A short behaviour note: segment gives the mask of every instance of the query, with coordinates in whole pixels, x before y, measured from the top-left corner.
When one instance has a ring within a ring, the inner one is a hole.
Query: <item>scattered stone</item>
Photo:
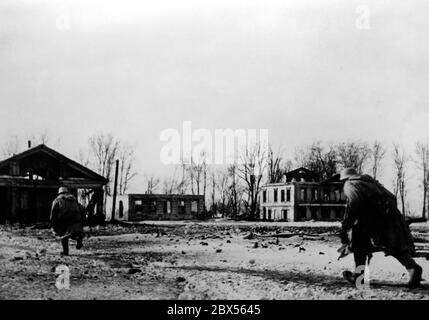
[[[226,243],[231,243],[231,241],[230,240],[226,240]]]
[[[133,274],[141,272],[141,269],[137,268],[130,268],[127,273],[129,274]]]
[[[249,262],[251,264],[255,264],[255,259],[250,259]]]
[[[183,254],[186,254],[186,252],[184,251],[180,252]]]
[[[222,252],[222,248],[221,250],[220,248],[216,250],[216,253],[218,253]]]
[[[199,243],[204,246],[208,246],[208,243],[203,241]]]
[[[179,277],[181,276],[177,277],[176,282],[181,283],[181,282],[185,282],[187,280],[183,277]]]
[[[258,248],[259,247],[259,243],[257,242],[255,242],[253,246],[253,248]]]
[[[31,258],[31,254],[30,253],[25,251],[26,252],[16,252],[18,253],[9,260],[11,261],[18,261],[26,259]]]
[[[254,236],[253,232],[251,232],[246,236],[245,235],[244,239],[249,240],[251,240],[255,238],[255,234]]]
[[[46,255],[47,251],[45,248],[40,248],[42,249],[37,249],[36,253],[36,257],[43,256],[41,255]]]
[[[307,250],[303,247],[299,247],[299,252],[303,252]]]
[[[10,261],[17,261],[25,259],[21,256],[16,256],[12,258],[11,257]]]
[[[324,255],[326,253],[322,252],[319,252],[319,255]]]

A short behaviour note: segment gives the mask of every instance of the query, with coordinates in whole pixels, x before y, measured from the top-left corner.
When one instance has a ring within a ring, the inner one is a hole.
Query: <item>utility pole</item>
[[[118,176],[119,160],[116,160],[115,176],[114,181],[113,201],[112,206],[112,210],[111,221],[114,222],[115,220],[116,203],[117,193],[117,186]]]

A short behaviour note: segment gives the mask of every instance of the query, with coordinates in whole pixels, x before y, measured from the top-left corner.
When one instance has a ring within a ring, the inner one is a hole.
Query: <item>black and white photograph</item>
[[[429,300],[429,292],[429,72],[429,2],[422,0],[156,0],[0,0],[0,300],[136,300],[167,301],[158,312],[168,319],[199,318],[208,314],[226,319],[238,315],[254,320],[268,311],[263,301],[332,300]]]

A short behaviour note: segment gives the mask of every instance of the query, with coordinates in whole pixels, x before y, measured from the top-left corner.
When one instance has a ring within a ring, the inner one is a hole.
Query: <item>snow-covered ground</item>
[[[354,267],[351,255],[337,262],[339,242],[338,238],[329,232],[339,224],[318,222],[294,223],[261,223],[221,221],[211,222],[158,222],[146,222],[140,226],[109,226],[92,231],[92,236],[85,241],[85,247],[79,251],[71,247],[71,257],[60,257],[61,247],[48,230],[15,229],[3,227],[0,234],[0,299],[7,299],[244,299],[429,299],[429,286],[426,281],[420,289],[408,290],[406,284],[408,276],[405,269],[394,259],[379,253],[375,254],[370,267],[371,284],[369,289],[356,289],[347,284],[341,277],[341,271]],[[58,290],[55,286],[56,276],[54,270],[59,265],[66,265],[70,270],[70,290]],[[418,247],[425,251],[429,240],[427,224],[413,225],[419,242]],[[314,237],[297,235],[287,238],[260,237],[275,232],[294,232],[304,230],[306,235],[312,233]],[[429,262],[423,256],[416,260],[424,269],[424,278],[429,278]],[[255,237],[248,237],[251,231]]]

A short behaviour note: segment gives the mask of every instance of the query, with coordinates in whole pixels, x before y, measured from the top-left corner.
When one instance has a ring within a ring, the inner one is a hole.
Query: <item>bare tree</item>
[[[283,176],[285,172],[283,167],[282,158],[280,150],[276,153],[274,153],[274,152],[271,146],[270,146],[268,150],[267,159],[268,179],[268,183],[277,183],[282,181]]]
[[[152,194],[156,193],[158,187],[160,183],[160,179],[153,176],[146,176],[147,183],[147,187],[145,193],[148,194]]]
[[[21,150],[21,146],[19,138],[17,135],[13,135],[15,136],[10,136],[8,140],[5,142],[3,147],[2,148],[2,153],[5,158],[7,158],[19,153]]]
[[[203,184],[203,192],[204,200],[206,200],[207,183],[207,179],[208,167],[205,154],[204,153],[204,158],[202,159],[201,168],[202,166]]]
[[[260,143],[256,143],[248,146],[241,155],[241,164],[237,168],[238,175],[242,180],[245,186],[245,191],[247,195],[247,200],[244,202],[247,213],[250,219],[256,219],[258,213],[259,207],[258,205],[259,193],[261,189],[261,183],[263,178],[263,174],[266,168],[267,162],[267,151]]]
[[[357,170],[358,174],[362,174],[364,166],[370,155],[371,150],[365,142],[357,141],[351,141],[347,142],[339,143],[337,146],[338,161],[341,168],[347,168],[351,167]]]
[[[178,165],[174,167],[174,171],[172,175],[171,174],[169,178],[164,179],[162,182],[162,189],[163,193],[168,194],[182,194],[186,193],[186,172],[184,172],[184,167],[182,162],[182,165]],[[181,172],[181,174],[178,173]]]
[[[55,148],[59,147],[61,140],[59,137],[55,139],[54,140],[50,134],[49,134],[47,130],[43,130],[31,135],[28,139],[29,140],[31,141],[33,146],[36,146],[40,144],[48,145]]]
[[[286,160],[283,165],[283,172],[286,173],[292,170],[293,168],[293,162],[290,160]]]
[[[120,161],[119,170],[119,194],[122,195],[126,194],[130,181],[138,174],[134,170],[134,165],[135,157],[133,148],[127,145],[122,144],[119,148],[119,163]]]
[[[90,151],[94,158],[94,167],[97,172],[101,175],[109,180],[109,182],[106,186],[106,195],[111,195],[111,190],[110,183],[112,180],[112,170],[114,165],[115,159],[117,156],[120,144],[111,134],[94,134],[89,140]]]
[[[297,167],[305,167],[307,166],[308,158],[308,150],[302,147],[296,147],[294,153],[294,165]]]
[[[11,135],[8,139],[4,144],[1,151],[4,157],[10,157],[21,152],[25,150],[24,144],[21,143],[21,138],[17,135]],[[27,145],[27,141],[30,141],[33,147],[38,145],[43,144],[47,145],[50,140],[49,136],[47,131],[42,131],[36,134],[31,134],[25,142],[25,146]],[[56,141],[55,146],[59,146],[60,142],[60,137]]]
[[[195,171],[194,167],[193,158],[191,157],[189,165],[185,167],[188,174],[190,185],[192,195],[195,195],[194,182],[195,178],[194,175]]]
[[[337,156],[338,154],[336,149],[334,145],[333,144],[329,144],[324,148],[317,147],[313,148],[315,149],[316,158],[320,162],[322,171],[322,177],[326,179],[327,178],[331,177],[333,175],[337,172],[337,167],[338,163]]]
[[[32,141],[34,145],[43,144],[47,145],[49,142],[49,135],[47,131],[46,130],[44,131],[39,132],[36,134],[32,134],[29,138],[28,140]]]
[[[189,181],[187,177],[187,168],[186,163],[185,163],[182,158],[180,168],[181,172],[181,176],[178,182],[177,186],[177,190],[178,194],[183,194],[187,193]]]
[[[426,218],[427,209],[428,201],[429,171],[429,139],[425,142],[417,142],[416,145],[415,150],[417,158],[416,162],[419,168],[422,172],[422,177],[423,199],[422,214],[422,218]]]
[[[405,202],[406,194],[406,168],[408,157],[405,151],[397,144],[393,144],[393,156],[395,172],[394,187],[394,191],[396,198],[399,195],[401,202],[402,213],[405,217],[406,211],[405,213],[406,206]]]
[[[163,182],[162,189],[164,194],[174,194],[177,186],[177,180],[175,180],[174,176],[163,180]]]
[[[205,198],[207,186],[207,172],[208,168],[206,158],[206,154],[203,152],[196,160],[192,157],[190,158],[189,165],[185,166],[191,186],[191,191],[193,195],[195,194],[200,195],[201,191]]]
[[[379,140],[375,140],[372,146],[370,153],[371,158],[372,162],[372,175],[374,179],[377,179],[377,175],[380,171],[380,165],[386,153],[386,149]]]
[[[216,204],[216,183],[217,185],[216,173],[214,169],[210,172],[211,191],[211,201],[210,210],[213,214],[214,213],[217,211]]]
[[[232,164],[227,169],[228,173],[229,183],[226,191],[227,193],[227,198],[230,216],[231,214],[233,218],[237,218],[241,212],[241,207],[243,194],[243,190],[240,184],[238,179],[237,168],[237,164]]]
[[[78,162],[82,165],[86,167],[88,167],[90,164],[90,156],[88,151],[86,150],[81,148],[78,153],[77,158]]]
[[[91,197],[91,193],[94,191],[91,189],[78,189],[77,194],[78,192],[78,198],[79,202],[86,206],[89,204]],[[85,167],[89,167],[90,163],[90,159],[88,151],[84,149],[80,149],[78,153],[76,158],[78,162],[79,163]]]
[[[306,168],[313,171],[319,175],[323,180],[335,174],[337,170],[337,154],[336,147],[332,144],[327,145],[329,146],[324,146],[320,141],[316,141],[306,148],[307,149],[299,148],[295,149],[295,160],[298,166]]]
[[[226,211],[227,202],[229,198],[229,185],[228,187],[229,180],[228,169],[227,172],[225,172],[220,170],[216,173],[217,179],[216,177],[217,183],[216,185],[219,196],[219,205],[217,206],[222,215],[224,218],[227,212]],[[235,176],[235,168],[234,168],[230,170],[232,171],[234,178]],[[235,182],[232,183],[233,189],[237,190],[236,189]],[[236,191],[232,191],[232,192],[235,196],[237,193]]]

